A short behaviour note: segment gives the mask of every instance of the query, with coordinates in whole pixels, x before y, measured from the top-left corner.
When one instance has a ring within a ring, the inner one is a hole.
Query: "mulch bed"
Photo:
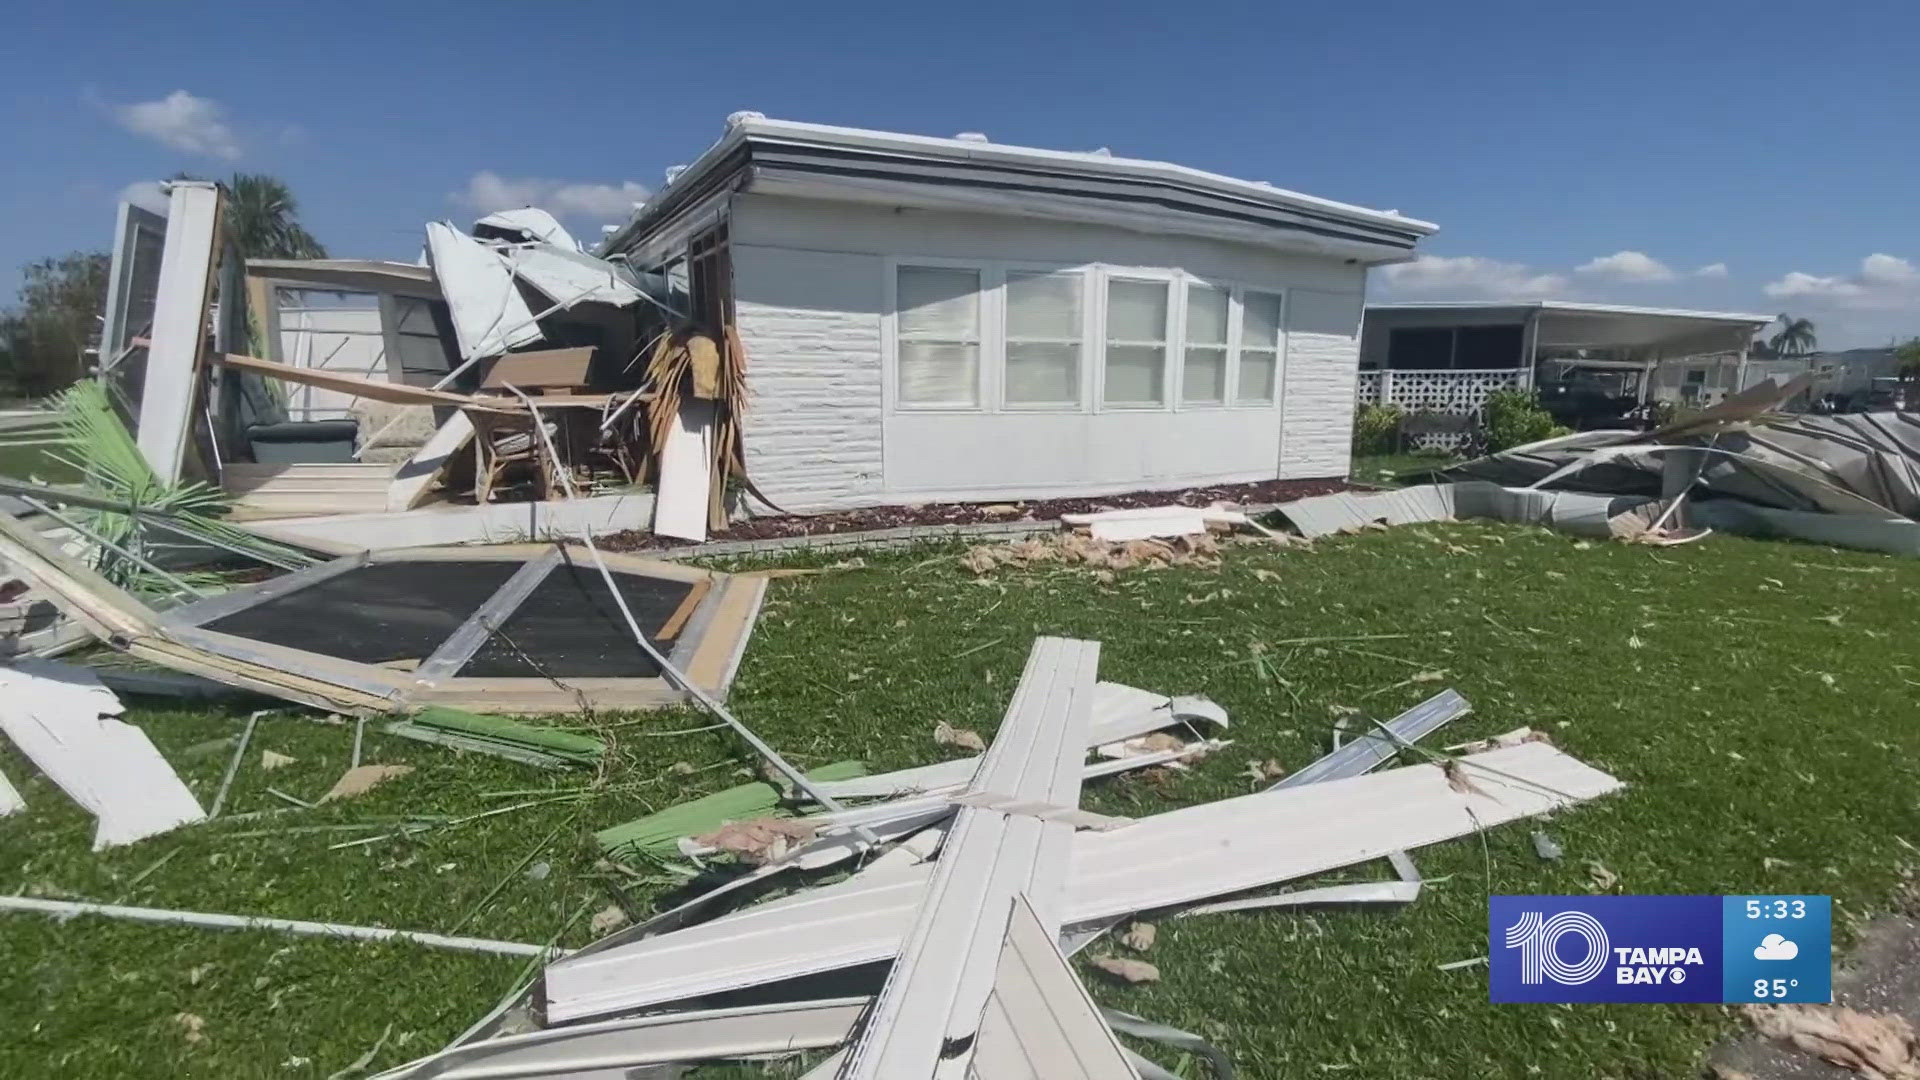
[[[732,541],[834,534],[913,526],[1055,520],[1063,514],[1166,505],[1206,506],[1216,502],[1251,504],[1275,503],[1351,489],[1355,486],[1338,479],[1276,480],[1199,487],[1169,491],[1145,491],[1091,498],[1066,498],[997,503],[933,503],[865,508],[816,514],[760,517],[736,523],[726,531],[710,534],[709,541]],[[602,548],[617,551],[654,550],[687,546],[684,542],[661,537],[638,529],[596,538]]]

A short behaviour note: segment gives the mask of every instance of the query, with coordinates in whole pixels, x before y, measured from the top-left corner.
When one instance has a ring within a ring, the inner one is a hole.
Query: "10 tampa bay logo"
[[[1722,993],[1721,901],[1719,897],[1665,896],[1497,896],[1489,899],[1490,992],[1493,1002],[1648,1002],[1719,1001]]]
[[[1611,947],[1605,926],[1591,914],[1578,910],[1564,910],[1547,917],[1541,910],[1526,911],[1504,932],[1505,948],[1519,950],[1519,976],[1522,985],[1540,985],[1547,979],[1566,987],[1591,983],[1612,965],[1615,985],[1686,983],[1690,968],[1704,967],[1705,959],[1698,946]],[[1563,941],[1575,941],[1572,949],[1563,948]]]

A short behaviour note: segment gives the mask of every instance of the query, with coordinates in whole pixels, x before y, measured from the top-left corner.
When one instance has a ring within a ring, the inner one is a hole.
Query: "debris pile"
[[[1116,1030],[1160,1039],[1224,1065],[1224,1057],[1196,1037],[1097,1004],[1068,957],[1123,924],[1116,951],[1092,960],[1092,968],[1123,984],[1155,981],[1158,969],[1143,957],[1158,937],[1143,914],[1192,915],[1312,903],[1409,902],[1421,886],[1406,850],[1590,800],[1622,786],[1542,741],[1521,740],[1460,758],[1440,756],[1365,776],[1468,707],[1448,690],[1259,792],[1130,820],[1081,810],[1082,783],[1157,754],[1190,752],[1193,742],[1109,760],[1087,754],[1184,723],[1225,724],[1217,705],[1098,681],[1098,642],[1038,638],[996,736],[979,756],[888,774],[815,780],[788,800],[879,799],[793,818],[767,817],[764,802],[739,793],[677,817],[683,854],[740,855],[741,876],[547,965],[537,983],[444,1050],[382,1075],[399,1078],[557,1075],[806,1050],[833,1051],[808,1076],[826,1078],[1010,1075],[1114,1078],[1166,1074],[1116,1040]],[[1211,901],[1377,859],[1390,860],[1401,880]],[[805,872],[857,859],[851,877],[810,884]],[[822,997],[801,977],[831,975],[839,997]],[[776,877],[785,895],[744,905]],[[707,999],[750,991],[749,1004],[719,1005]]]
[[[1163,568],[1173,566],[1218,566],[1220,542],[1209,532],[1163,538],[1105,541],[1079,531],[1065,531],[1060,534],[1036,537],[1004,544],[972,546],[960,559],[961,566],[981,576],[1002,567],[1023,568],[1047,564],[1112,571]]]
[[[1773,411],[1804,389],[1805,377],[1782,385],[1769,381],[1652,432],[1585,431],[1523,446],[1457,465],[1442,474],[1451,481],[1371,494],[1337,493],[1284,503],[1277,509],[1307,538],[1366,527],[1458,518],[1480,518],[1540,524],[1580,535],[1656,544],[1688,543],[1716,529],[1767,537],[1785,537],[1850,548],[1920,556],[1920,418],[1904,413],[1785,417]]]

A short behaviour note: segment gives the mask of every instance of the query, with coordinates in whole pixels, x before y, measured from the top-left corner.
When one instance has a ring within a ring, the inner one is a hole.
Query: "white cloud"
[[[630,180],[618,184],[577,182],[537,178],[505,178],[491,171],[482,171],[471,177],[465,189],[450,196],[453,201],[479,213],[530,206],[544,209],[558,217],[600,223],[625,220],[631,212],[633,203],[643,201],[649,193],[644,186]]]
[[[1407,293],[1447,293],[1459,298],[1512,299],[1538,299],[1563,291],[1569,280],[1562,275],[1536,272],[1524,265],[1471,256],[1452,257],[1424,255],[1411,262],[1382,267],[1381,274],[1391,291]]]
[[[115,198],[115,204],[126,202],[161,215],[167,214],[169,198],[161,189],[160,183],[156,181],[135,181],[122,188]]]
[[[1770,298],[1796,300],[1854,311],[1902,310],[1920,305],[1920,271],[1907,259],[1876,252],[1863,259],[1858,273],[1846,276],[1819,276],[1796,271],[1766,285],[1763,289]]]
[[[224,110],[217,102],[196,96],[184,90],[176,90],[161,99],[113,107],[112,112],[117,122],[126,130],[176,150],[231,160],[241,157],[240,143],[226,121]]]
[[[1623,282],[1660,282],[1673,280],[1675,272],[1658,260],[1638,251],[1623,250],[1610,255],[1596,258],[1576,268],[1575,272]]]
[[[1760,960],[1792,960],[1798,956],[1798,947],[1796,943],[1777,933],[1771,933],[1764,936],[1761,942],[1753,951],[1753,956]]]
[[[1700,267],[1692,272],[1693,276],[1702,278],[1725,279],[1728,275],[1728,266],[1723,262],[1717,262]]]

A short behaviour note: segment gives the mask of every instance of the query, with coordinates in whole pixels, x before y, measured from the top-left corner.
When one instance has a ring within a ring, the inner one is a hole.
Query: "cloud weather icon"
[[[1765,936],[1752,953],[1757,960],[1792,960],[1798,956],[1798,944],[1776,933]]]

